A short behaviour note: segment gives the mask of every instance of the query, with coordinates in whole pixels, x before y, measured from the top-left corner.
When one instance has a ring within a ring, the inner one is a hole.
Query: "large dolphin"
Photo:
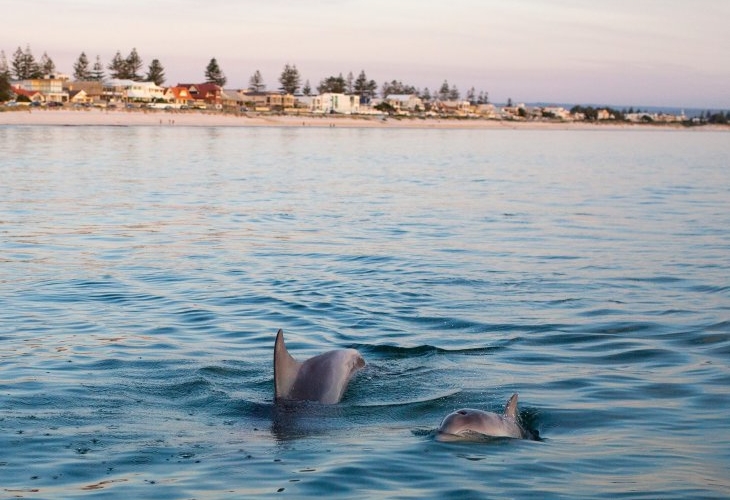
[[[532,433],[526,430],[520,425],[517,407],[518,394],[514,393],[508,401],[503,415],[474,409],[460,409],[446,416],[440,424],[437,434],[437,439],[444,441],[457,440],[478,440],[487,437],[505,437],[521,439],[534,439]]]
[[[365,366],[365,361],[356,349],[344,349],[330,351],[311,358],[303,362],[296,361],[288,352],[284,342],[283,331],[279,329],[276,337],[274,353],[274,375],[275,399],[316,401],[326,404],[334,404],[340,401],[352,376],[360,369]]]

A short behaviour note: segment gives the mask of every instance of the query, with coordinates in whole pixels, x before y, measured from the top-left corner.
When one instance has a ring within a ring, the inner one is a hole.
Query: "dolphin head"
[[[518,421],[517,404],[518,395],[514,394],[507,403],[504,414],[500,415],[495,413],[474,409],[460,409],[446,416],[441,423],[438,429],[437,439],[446,440],[492,437],[528,438],[529,434],[521,426]]]

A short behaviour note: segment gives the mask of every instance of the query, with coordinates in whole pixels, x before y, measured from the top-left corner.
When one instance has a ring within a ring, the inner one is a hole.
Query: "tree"
[[[459,100],[460,96],[460,94],[456,86],[452,85],[450,89],[449,88],[448,99],[454,101]]]
[[[265,84],[262,76],[259,70],[256,70],[254,74],[250,77],[249,82],[249,90],[256,92],[261,92],[265,90]]]
[[[450,89],[447,80],[444,80],[444,81],[439,90],[438,95],[438,99],[442,101],[444,101],[448,100],[449,96]]]
[[[9,100],[12,96],[11,86],[9,79],[9,73],[6,68],[6,71],[1,71],[0,67],[0,102],[4,102]],[[1,55],[4,57],[4,54]],[[1,60],[0,64],[2,64]]]
[[[55,63],[52,60],[48,55],[47,52],[44,52],[40,62],[40,68],[42,73],[47,76],[55,75],[56,71]]]
[[[473,86],[467,91],[466,100],[472,105],[473,105],[477,103],[477,98],[475,89]]]
[[[146,77],[146,81],[153,81],[156,85],[161,86],[165,81],[164,67],[163,67],[158,59],[153,59],[149,66],[148,71]]]
[[[404,84],[400,81],[393,80],[390,82],[384,82],[381,92],[383,98],[393,94],[417,94],[416,88],[413,86]]]
[[[111,62],[107,67],[109,69],[111,78],[116,79],[121,79],[126,78],[126,62],[124,58],[122,58],[120,51],[117,51]]]
[[[292,65],[286,64],[278,81],[281,83],[281,90],[289,94],[294,94],[298,91],[300,84],[300,77],[296,65]]]
[[[88,80],[91,78],[91,74],[88,68],[89,62],[85,52],[82,52],[76,62],[73,66],[74,71],[73,76],[75,80],[80,81]]]
[[[96,61],[93,66],[90,77],[91,80],[101,82],[104,78],[104,69],[99,55],[96,56]]]
[[[363,69],[355,81],[353,86],[353,90],[355,94],[359,95],[362,100],[367,100],[373,97],[377,89],[377,83],[373,80],[368,80],[368,79]]]
[[[9,82],[10,72],[7,61],[6,56],[3,50],[0,50],[0,76],[6,76]]]
[[[27,45],[24,52],[19,46],[14,54],[13,59],[11,63],[16,79],[21,80],[37,78],[42,77],[40,67],[36,62],[29,45]]]
[[[350,71],[347,76],[346,83],[346,93],[349,94],[353,94],[354,92],[354,76],[352,72]]]
[[[302,90],[303,94],[306,96],[310,96],[312,91],[311,86],[309,80],[306,80],[305,84]]]
[[[431,93],[430,95],[430,91],[427,86],[420,95],[422,96],[420,96],[422,100],[427,102],[431,100],[432,98]]]
[[[137,81],[141,80],[141,76],[138,73],[142,67],[143,63],[140,57],[137,52],[136,48],[133,48],[130,53],[127,57],[125,61],[126,70],[126,74],[125,78]]]
[[[221,87],[225,86],[227,79],[221,69],[216,59],[217,58],[212,58],[208,64],[205,71],[205,78],[207,83],[213,83]]]
[[[344,78],[340,72],[338,77],[331,76],[321,80],[320,85],[316,88],[320,94],[327,93],[345,93],[346,87],[346,83]]]

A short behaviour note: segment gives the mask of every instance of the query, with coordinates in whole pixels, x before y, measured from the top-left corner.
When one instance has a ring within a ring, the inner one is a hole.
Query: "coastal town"
[[[676,124],[691,121],[683,114],[672,114],[642,111],[618,111],[607,107],[599,108],[576,106],[570,109],[559,106],[529,106],[522,103],[499,106],[494,104],[463,99],[425,99],[417,94],[390,94],[372,98],[341,92],[327,92],[312,95],[292,94],[281,91],[260,91],[249,89],[228,89],[211,82],[182,83],[169,87],[160,86],[150,81],[137,81],[126,79],[110,79],[102,81],[78,81],[56,76],[15,81],[11,81],[11,99],[2,104],[7,108],[20,107],[128,109],[153,109],[170,111],[203,110],[231,113],[269,113],[293,115],[346,115],[480,119],[517,121],[580,122],[584,121]],[[701,121],[696,117],[690,120],[697,124]]]
[[[730,122],[730,111],[710,112],[689,116],[684,111],[674,112],[649,111],[631,108],[618,110],[607,106],[556,105],[513,103],[511,98],[501,105],[490,102],[487,92],[476,92],[472,86],[463,99],[458,89],[445,80],[437,91],[422,90],[395,80],[384,83],[379,91],[377,83],[367,78],[363,70],[356,80],[352,73],[324,78],[314,91],[308,81],[302,86],[296,66],[287,64],[278,81],[282,84],[277,90],[268,91],[258,70],[254,73],[247,88],[229,88],[215,57],[207,66],[204,81],[164,86],[164,69],[157,59],[153,59],[146,76],[140,75],[141,61],[135,49],[124,59],[119,52],[108,66],[110,74],[106,74],[98,57],[92,69],[84,53],[79,57],[72,76],[57,72],[54,63],[45,53],[40,62],[36,62],[28,46],[23,52],[19,46],[12,60],[12,72],[4,54],[0,52],[0,111],[43,109],[78,109],[93,108],[105,110],[189,112],[208,112],[238,116],[312,116],[382,118],[425,118],[539,123],[670,124],[688,126],[711,124],[726,125]]]

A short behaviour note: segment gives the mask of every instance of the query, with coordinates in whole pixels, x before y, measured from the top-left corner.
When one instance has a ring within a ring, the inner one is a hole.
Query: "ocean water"
[[[726,498],[730,497],[730,136],[725,132],[631,129],[582,131],[127,127],[0,127],[0,498],[297,498],[329,496],[365,498]],[[272,347],[278,328],[284,329],[290,351],[299,360],[333,348],[356,347],[369,364],[351,383],[340,405],[274,405]],[[441,443],[434,436],[443,416],[463,406],[499,412],[514,392],[519,393],[521,418],[541,441],[499,440],[476,443]]]

